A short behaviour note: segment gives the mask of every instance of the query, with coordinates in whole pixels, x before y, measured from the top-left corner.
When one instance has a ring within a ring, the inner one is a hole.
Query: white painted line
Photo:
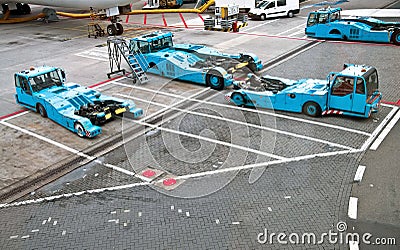
[[[365,151],[375,139],[381,131],[383,128],[389,121],[399,109],[399,107],[394,107],[384,119],[373,132],[371,135],[365,142],[361,148],[362,151]]]
[[[232,222],[232,225],[239,225],[241,223],[239,222]]]
[[[178,209],[178,213],[182,213],[182,209]]]
[[[19,113],[9,117],[3,119],[0,121],[7,121],[18,117],[26,114],[30,113],[30,111],[26,111]]]
[[[352,219],[357,219],[357,208],[358,198],[354,197],[350,197],[348,209],[348,217]]]
[[[43,220],[42,225],[45,225],[47,221],[48,220]]]
[[[397,106],[389,104],[382,103],[379,105],[386,107],[394,108]]]
[[[174,210],[174,206],[171,206],[171,210]]]
[[[216,224],[220,224],[220,220],[218,219],[215,220]]]
[[[396,124],[400,118],[400,112],[397,112],[397,113],[394,118],[393,118],[382,132],[377,138],[371,146],[370,149],[373,150],[377,150],[379,146],[383,141],[392,129]],[[397,109],[398,111],[398,108]]]
[[[116,211],[112,211],[112,212],[109,213],[111,214],[116,214],[117,212]]]
[[[283,198],[288,199],[292,198],[290,197],[292,196],[286,196]]]
[[[53,226],[57,225],[57,221],[54,221],[53,224]]]
[[[131,122],[157,129],[167,132],[171,133],[185,136],[217,144],[241,150],[266,156],[277,159],[283,160],[287,159],[287,158],[279,156],[265,152],[242,146],[218,140],[189,133],[174,130],[162,127],[148,123],[134,120],[130,120]]]
[[[270,211],[271,213],[272,209],[271,207],[270,207],[268,207],[268,211]]]
[[[37,232],[39,232],[39,229],[38,229],[31,230],[32,233]]]
[[[138,217],[141,217],[142,216],[142,212],[138,212]]]
[[[190,214],[187,210],[186,215],[188,217],[190,217]]]
[[[294,117],[289,116],[266,111],[262,110],[257,110],[240,107],[235,106],[231,105],[212,102],[190,98],[184,98],[187,100],[196,102],[206,104],[238,110],[267,115],[300,122],[336,129],[368,136],[371,136],[371,134],[366,132],[353,129],[335,125],[319,122],[314,121],[306,119]],[[185,97],[178,95],[161,91],[157,91],[150,89],[121,83],[114,81],[111,83],[122,86],[154,93],[181,99]]]
[[[304,29],[297,31],[288,35],[288,37],[294,37],[299,34],[303,33],[304,35]]]
[[[115,222],[117,220],[115,219],[112,219],[108,220],[108,222]]]
[[[18,235],[14,235],[9,237],[11,238],[9,239],[13,239],[18,238]]]
[[[63,230],[62,233],[63,237],[66,233],[66,230]]]
[[[129,213],[131,211],[128,209],[123,211],[126,213]]]
[[[221,169],[201,172],[197,173],[179,176],[174,179],[183,179],[196,178],[204,176],[229,172],[255,168],[258,167],[265,167],[284,163],[293,162],[312,159],[318,157],[325,157],[344,154],[355,153],[361,152],[361,150],[342,150],[344,151],[339,151],[322,153],[309,155],[300,156],[298,157],[290,158],[286,160],[277,160],[246,165],[242,166],[238,166]]]
[[[301,27],[305,27],[304,26],[304,23],[301,23],[303,24],[294,27],[290,29],[284,31],[274,35],[276,36],[280,36],[286,33],[288,33],[293,30],[296,30]],[[303,31],[304,31],[304,29],[304,28],[300,30]],[[298,32],[297,30],[296,32]]]
[[[349,241],[349,249],[352,250],[359,250],[359,242],[355,241]]]
[[[138,179],[140,175],[135,176],[137,175],[135,173],[125,169],[119,167],[111,164],[105,163],[107,164],[101,164],[109,168],[113,169],[117,171],[128,175],[138,177]]]
[[[354,179],[354,182],[361,182],[361,181],[363,177],[364,171],[365,173],[366,166],[360,165],[359,165],[356,172]]]
[[[26,236],[22,236],[21,239],[25,239],[30,237],[30,235],[24,235]]]
[[[52,196],[44,198],[35,199],[18,202],[10,203],[6,203],[0,204],[0,208],[5,207],[15,207],[27,204],[33,204],[40,203],[44,201],[48,198],[57,199],[71,197],[75,195],[77,193],[69,193],[60,195],[54,196]],[[136,183],[117,186],[105,188],[96,189],[77,192],[78,193],[84,192],[89,194],[92,193],[98,193],[106,191],[111,191],[124,189],[131,188],[139,186],[145,186],[150,185],[150,183],[142,182],[138,183]],[[47,221],[47,220],[43,220],[42,225],[44,225]]]
[[[118,224],[120,220],[118,219],[114,222],[117,224]]]
[[[50,222],[52,218],[50,216],[47,221],[48,222]]]
[[[266,21],[262,22],[262,23],[251,27],[247,26],[242,29],[243,32],[247,32],[254,29],[258,28],[267,24],[268,24],[278,21],[278,19],[272,19],[274,20]]]
[[[25,129],[9,123],[2,121],[0,121],[0,123],[4,125],[9,127],[27,134],[39,139],[48,143],[56,146],[70,152],[74,154],[78,154],[79,152],[79,151],[69,147],[65,145],[55,141],[43,136],[37,134]]]
[[[285,131],[254,124],[231,119],[207,114],[188,110],[184,109],[174,108],[176,107],[170,107],[170,109],[179,111],[185,113],[193,114],[194,115],[201,116],[213,119],[220,120],[228,122],[246,126],[277,133],[295,137],[320,143],[326,144],[331,146],[338,147],[343,149],[354,150],[354,148],[343,145],[325,140],[315,138],[311,137],[290,132]],[[159,106],[166,107],[167,105],[151,101],[148,101],[143,99],[122,94],[116,94],[125,98],[129,98],[135,100],[140,100],[138,101],[149,103],[153,105],[157,105]]]

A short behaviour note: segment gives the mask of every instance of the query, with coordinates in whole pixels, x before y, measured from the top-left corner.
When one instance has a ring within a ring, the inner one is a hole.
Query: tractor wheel
[[[222,75],[219,71],[215,69],[211,69],[206,75],[206,85],[216,90],[223,90],[224,88],[224,79]]]
[[[113,36],[117,34],[117,30],[114,24],[111,24],[107,26],[107,33],[109,36]]]
[[[400,29],[398,29],[394,31],[391,37],[391,41],[394,42],[392,43],[399,46],[400,44]]]
[[[47,113],[45,109],[42,104],[38,104],[37,107],[37,111],[41,116],[45,118],[47,117]]]
[[[238,106],[244,106],[245,104],[245,99],[243,95],[244,94],[242,94],[238,92],[234,92],[234,94],[233,92],[230,98],[232,101],[232,102]]]
[[[317,117],[321,115],[321,109],[319,105],[317,103],[313,102],[308,102],[304,104],[303,109],[303,113],[310,116],[315,117]]]
[[[294,15],[293,11],[290,11],[287,13],[287,17],[291,18],[295,16]]]
[[[116,35],[122,35],[124,30],[122,24],[120,23],[116,23],[116,27],[117,31],[116,29]]]
[[[75,123],[74,127],[76,132],[78,136],[82,138],[86,136],[86,132],[83,126],[79,123]]]
[[[261,21],[265,21],[266,19],[266,15],[265,14],[261,14],[260,17],[260,19]]]

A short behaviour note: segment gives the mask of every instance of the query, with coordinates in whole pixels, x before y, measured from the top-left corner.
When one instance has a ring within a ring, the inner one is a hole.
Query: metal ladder
[[[114,37],[108,39],[107,43],[108,47],[109,57],[111,72],[107,74],[109,78],[111,74],[118,73],[122,71],[125,75],[125,71],[123,68],[121,71],[121,62],[122,56],[128,64],[132,71],[132,75],[135,84],[137,80],[141,84],[145,83],[149,81],[148,77],[141,65],[149,67],[145,59],[140,50],[134,52],[130,51],[129,47],[125,38]],[[118,68],[114,72],[114,64]]]

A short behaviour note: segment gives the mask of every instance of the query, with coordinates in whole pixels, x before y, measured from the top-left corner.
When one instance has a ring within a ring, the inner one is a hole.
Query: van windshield
[[[257,8],[262,8],[266,7],[269,3],[268,1],[263,1],[259,3],[256,7]]]

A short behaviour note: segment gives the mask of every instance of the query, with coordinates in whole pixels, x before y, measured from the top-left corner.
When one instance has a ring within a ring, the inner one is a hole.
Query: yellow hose
[[[81,14],[70,13],[62,12],[56,12],[57,15],[68,17],[75,18],[89,18],[94,16],[96,15],[91,13]]]

